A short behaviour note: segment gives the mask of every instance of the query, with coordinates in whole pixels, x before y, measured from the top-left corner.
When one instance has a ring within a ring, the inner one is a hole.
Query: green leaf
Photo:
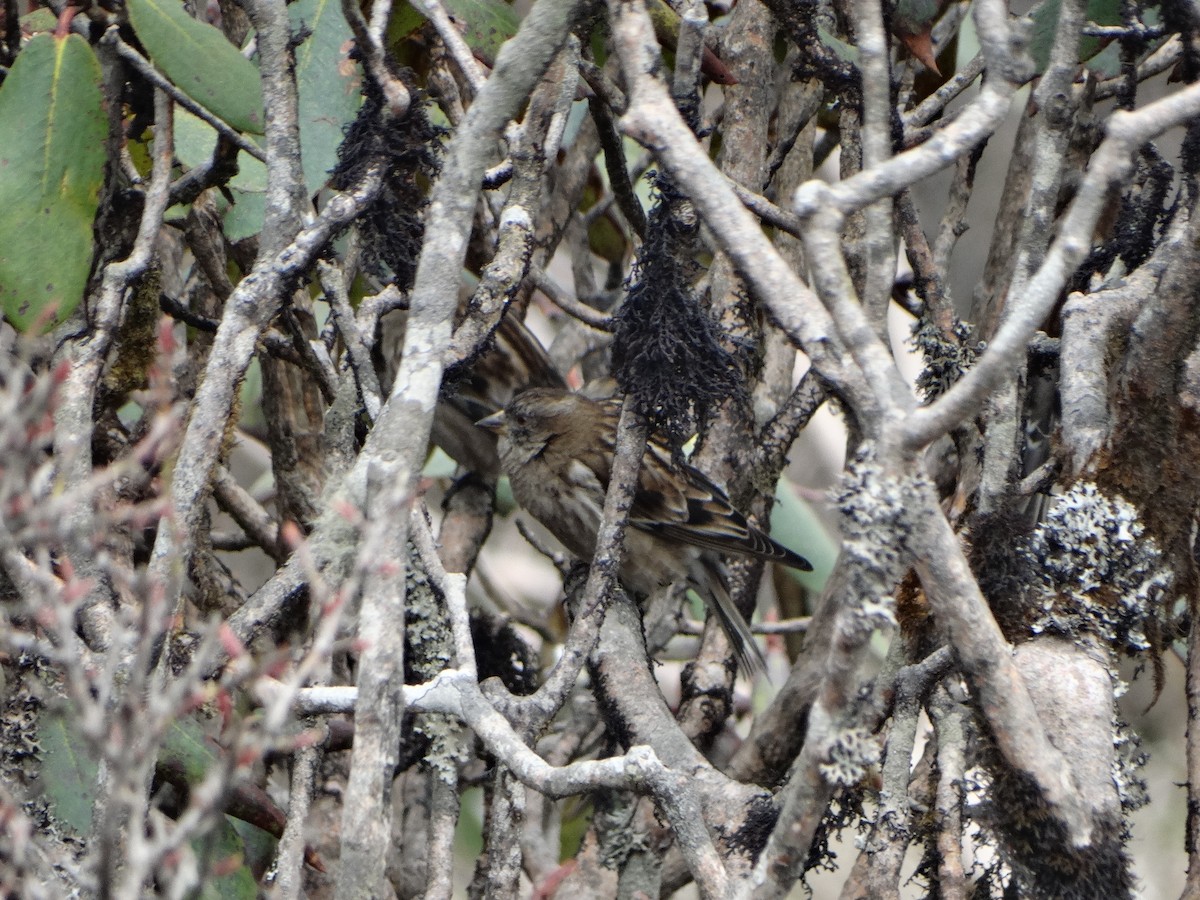
[[[343,139],[345,126],[356,117],[360,104],[360,67],[348,57],[353,45],[352,35],[342,13],[339,0],[298,0],[288,7],[293,32],[305,27],[312,33],[295,51],[295,69],[299,93],[299,119],[304,177],[310,196],[318,192],[328,181],[329,171],[337,162],[337,150]]]
[[[226,238],[233,243],[258,234],[262,229],[265,216],[265,191],[247,190],[232,187],[230,192],[234,199],[234,204],[226,213],[223,221]]]
[[[176,107],[174,115],[174,134],[175,154],[180,163],[189,170],[211,161],[218,137],[216,130],[206,122],[181,107]]]
[[[207,122],[180,108],[175,111],[175,149],[177,158],[188,169],[207,163],[212,157],[217,141],[217,132]],[[266,192],[266,167],[262,161],[242,151],[238,159],[238,172],[229,182],[230,186],[246,191]]]
[[[818,26],[817,30],[819,40],[828,47],[842,60],[857,66],[859,61],[858,49],[842,40],[822,26]]]
[[[92,230],[103,173],[107,127],[100,90],[101,70],[92,50],[80,36],[57,37],[45,33],[32,38],[19,55],[0,89],[0,252],[0,303],[9,321],[24,332],[37,323],[46,324],[65,319],[81,302],[91,265]]]
[[[514,9],[502,0],[443,0],[443,4],[452,21],[463,31],[463,38],[476,56],[489,65],[493,64],[502,44],[516,34],[520,24],[520,18]],[[408,3],[397,4],[389,26],[389,39],[394,42],[398,41],[409,35],[424,23],[425,17]]]
[[[820,592],[834,567],[839,548],[828,532],[811,506],[800,498],[794,486],[785,478],[781,478],[776,487],[776,504],[771,514],[771,536],[777,541],[801,554],[813,564],[813,571],[808,573],[786,568],[787,574],[811,591]]]
[[[256,826],[228,814],[225,819],[235,829],[243,844],[246,864],[252,872],[262,872],[267,870],[275,859],[278,847],[278,840],[272,835]]]
[[[405,2],[395,4],[389,21],[387,34],[389,43],[394,45],[402,41],[417,31],[427,20],[422,14],[418,12],[409,4]]]
[[[612,219],[605,214],[595,219],[588,229],[588,243],[591,251],[612,264],[618,264],[623,260],[627,245],[625,236]]]
[[[194,100],[239,131],[263,133],[263,104],[258,70],[250,61],[244,58],[219,30],[188,15],[178,0],[129,0],[128,6],[131,24],[154,62],[172,82]]]
[[[257,886],[253,874],[245,863],[245,847],[241,836],[229,816],[222,816],[208,833],[191,843],[202,864],[202,870],[212,870],[204,882],[198,895],[201,900],[254,900],[257,896]]]
[[[44,714],[39,723],[38,740],[41,750],[41,785],[54,817],[82,836],[90,830],[98,764],[88,755],[85,743],[78,734],[69,728],[68,721],[64,716]]]
[[[520,26],[520,18],[513,8],[500,0],[450,0],[445,4],[452,20],[464,30],[464,38],[475,54],[489,65],[493,64],[502,45],[516,34]]]
[[[242,151],[238,158],[238,173],[229,181],[228,188],[235,203],[225,211],[223,220],[227,238],[234,242],[261,232],[265,211],[266,167],[262,162]],[[176,156],[189,169],[201,165],[211,159],[217,140],[217,132],[204,121],[182,109],[177,109],[175,119]],[[186,214],[186,210],[179,210],[180,214]]]
[[[1047,0],[1032,13],[1034,26],[1029,48],[1038,74],[1043,73],[1048,65],[1061,8],[1061,0]],[[1098,25],[1118,25],[1122,22],[1120,10],[1122,0],[1088,0],[1085,14],[1086,20]],[[1086,61],[1097,55],[1105,45],[1100,39],[1086,36],[1081,38],[1079,46],[1079,61]]]
[[[209,770],[217,761],[216,753],[206,741],[202,726],[193,718],[173,721],[165,734],[158,756],[158,764],[168,766],[181,773],[189,785],[195,785],[201,782]]]
[[[44,7],[32,11],[19,19],[20,27],[23,34],[33,35],[42,32],[55,32],[57,25],[57,18],[53,11]]]
[[[1081,52],[1081,57],[1087,64],[1087,69],[1099,78],[1112,78],[1121,73],[1121,47],[1119,41],[1112,41],[1092,56],[1084,56]],[[1156,8],[1142,8],[1140,16],[1143,23],[1150,28],[1161,23],[1160,11]],[[1168,35],[1145,42],[1139,57],[1146,58],[1168,40]]]

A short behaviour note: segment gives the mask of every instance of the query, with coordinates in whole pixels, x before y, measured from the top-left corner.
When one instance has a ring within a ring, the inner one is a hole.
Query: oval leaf
[[[1033,24],[1033,33],[1028,50],[1035,63],[1037,74],[1042,74],[1047,67],[1061,9],[1061,0],[1048,0],[1032,12]],[[1088,21],[1100,25],[1120,25],[1122,21],[1120,0],[1088,0],[1086,7],[1086,17]],[[1079,58],[1081,62],[1091,59],[1101,51],[1107,42],[1094,37],[1083,36],[1079,45]]]
[[[187,14],[178,0],[129,0],[128,6],[131,24],[154,62],[172,82],[198,103],[239,131],[263,133],[263,105],[258,69],[242,56],[217,28],[197,20]]]
[[[74,730],[68,716],[42,715],[38,729],[38,740],[41,750],[41,787],[55,817],[59,822],[64,823],[81,836],[89,832],[93,813],[98,765],[89,755],[86,740]]]
[[[247,190],[231,187],[230,193],[234,201],[223,218],[225,237],[233,243],[253,236],[261,232],[265,217],[266,196],[265,191]]]
[[[197,785],[201,783],[210,769],[217,763],[217,754],[207,740],[200,723],[193,717],[173,721],[164,737],[156,765],[168,767],[177,772],[190,785]]]
[[[54,32],[57,27],[57,17],[49,8],[40,8],[20,17],[19,21],[22,34],[31,36],[43,32]]]
[[[253,874],[245,863],[246,848],[241,836],[228,816],[221,816],[207,833],[191,842],[193,850],[197,855],[207,876],[196,896],[203,900],[253,900],[259,895]]]
[[[860,63],[858,49],[842,40],[822,26],[818,26],[817,31],[819,40],[833,51],[839,58],[856,66]]]
[[[465,41],[478,59],[489,66],[493,65],[502,44],[515,35],[520,25],[520,17],[513,7],[501,0],[443,0],[443,4],[451,20],[462,32]],[[389,37],[393,42],[402,39],[415,30],[426,20],[424,14],[408,3],[396,4],[389,27]]]
[[[107,127],[102,105],[100,67],[89,45],[78,34],[60,38],[45,33],[32,38],[19,55],[0,91],[0,210],[0,303],[8,320],[23,331],[37,324],[48,326],[67,317],[81,301],[91,265],[92,229],[103,173]]]
[[[299,97],[299,119],[304,177],[310,197],[328,182],[328,173],[337,161],[337,150],[344,137],[344,127],[355,118],[359,107],[359,66],[348,57],[354,43],[351,32],[343,16],[339,0],[298,0],[287,8],[293,29],[300,34],[302,28],[311,33],[295,51],[295,68]]]
[[[211,160],[218,138],[217,132],[207,122],[180,108],[175,111],[175,147],[176,157],[188,170]],[[267,180],[265,163],[243,151],[238,156],[238,172],[229,182],[230,186],[252,191],[265,191]]]
[[[446,0],[444,4],[453,22],[464,31],[464,38],[477,57],[489,66],[493,65],[502,45],[515,35],[521,24],[520,17],[513,7],[501,0]]]

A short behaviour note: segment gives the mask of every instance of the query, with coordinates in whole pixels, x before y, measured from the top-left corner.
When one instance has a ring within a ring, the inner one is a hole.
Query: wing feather
[[[731,503],[722,489],[696,468],[677,461],[669,448],[655,435],[648,442],[630,515],[630,524],[641,530],[671,540],[723,553],[750,555],[805,571],[813,568],[806,559],[779,544],[749,522]],[[596,443],[582,449],[576,456],[579,465],[593,475],[603,489],[607,491],[621,405],[614,401],[593,401],[601,414]]]
[[[635,527],[674,540],[722,553],[749,555],[805,571],[811,570],[811,564],[800,555],[779,544],[749,522],[731,503],[721,489],[697,468],[672,461],[667,450],[659,444],[652,443],[643,464],[639,488],[631,514],[631,522]]]

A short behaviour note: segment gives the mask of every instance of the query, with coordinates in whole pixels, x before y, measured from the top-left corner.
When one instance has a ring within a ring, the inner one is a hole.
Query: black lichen
[[[971,816],[983,827],[986,838],[990,838],[1003,864],[1000,881],[1005,892],[999,896],[1013,896],[1035,900],[1083,900],[1102,896],[1115,900],[1133,896],[1135,884],[1126,847],[1129,831],[1124,816],[1093,822],[1090,842],[1085,846],[1076,846],[1052,810],[1047,806],[1036,786],[1024,774],[1007,767],[994,747],[984,756],[987,773],[978,796],[986,798],[971,808]]]
[[[748,805],[739,827],[734,831],[726,835],[725,842],[731,851],[744,853],[753,863],[769,840],[779,816],[779,807],[770,794],[765,792],[754,797]]]
[[[925,366],[916,381],[917,388],[924,400],[930,402],[946,392],[972,366],[986,345],[972,339],[970,326],[960,321],[955,321],[952,333],[948,335],[928,317],[924,315],[913,324],[911,340],[914,347],[921,352],[925,361]]]
[[[476,655],[478,675],[481,682],[492,676],[498,677],[511,693],[521,696],[532,694],[538,687],[538,662],[535,652],[518,634],[511,624],[473,609],[470,615],[471,633]]]
[[[699,246],[699,219],[693,206],[664,175],[653,179],[658,200],[648,216],[647,235],[627,284],[627,297],[615,316],[612,371],[622,391],[636,403],[638,410],[678,445],[704,424],[712,411],[726,400],[744,397],[745,390],[736,362],[720,342],[718,327],[701,303],[692,287],[697,268],[693,255]]]
[[[407,291],[412,287],[423,238],[423,214],[427,202],[426,191],[440,169],[442,129],[431,122],[408,73],[399,71],[395,74],[404,81],[414,99],[402,121],[396,121],[386,113],[387,105],[381,88],[369,76],[364,83],[365,100],[355,121],[348,126],[338,153],[338,162],[331,173],[331,187],[346,191],[357,185],[372,165],[383,164],[383,182],[377,197],[357,220],[366,271],[380,278],[392,277],[400,290]]]

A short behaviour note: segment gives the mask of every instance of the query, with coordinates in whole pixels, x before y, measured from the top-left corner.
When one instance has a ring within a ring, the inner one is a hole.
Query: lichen
[[[1049,633],[1072,637],[1095,636],[1103,645],[1134,653],[1150,649],[1149,631],[1156,627],[1164,609],[1173,574],[1164,567],[1162,550],[1146,532],[1135,507],[1120,496],[1106,496],[1091,482],[1080,482],[1052,502],[1043,520],[1019,550],[1032,575],[1025,584],[1029,601],[1038,612],[1031,626],[1033,633]]]
[[[820,766],[821,775],[830,784],[851,788],[862,781],[880,763],[881,751],[877,737],[868,730],[860,727],[853,727],[836,734],[827,752],[825,761]]]

